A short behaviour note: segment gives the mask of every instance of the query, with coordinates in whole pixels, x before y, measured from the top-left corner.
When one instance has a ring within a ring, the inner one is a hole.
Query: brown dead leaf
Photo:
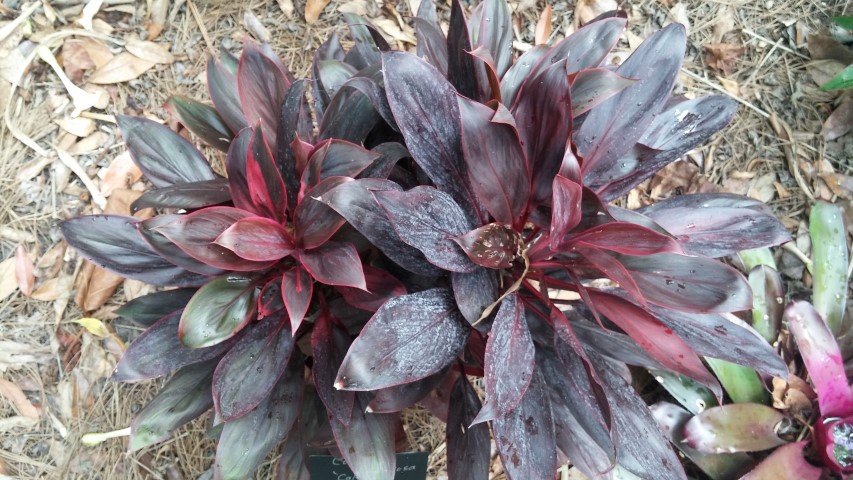
[[[842,198],[853,199],[853,177],[835,172],[820,173],[819,176],[832,192],[834,194]]]
[[[124,188],[119,188],[113,190],[111,195],[104,210],[104,214],[130,215],[130,205],[143,194],[143,192]],[[152,209],[145,209],[138,212],[134,215],[140,218],[149,218]]]
[[[848,98],[835,109],[832,114],[828,117],[823,126],[822,133],[824,137],[827,141],[832,141],[844,135],[853,128],[853,98]]]
[[[17,290],[18,284],[15,272],[15,256],[11,256],[0,263],[0,300],[5,299]]]
[[[29,296],[32,292],[35,283],[35,279],[33,271],[33,263],[28,251],[23,245],[19,245],[16,250],[15,259],[15,273],[18,287],[25,296]]]
[[[813,60],[835,60],[845,65],[853,64],[853,51],[834,39],[830,36],[820,35],[809,35],[807,39],[808,47],[809,52]]]
[[[79,155],[92,152],[105,146],[110,139],[109,135],[102,131],[97,131],[73,144],[68,150],[67,153],[74,155]]]
[[[341,13],[350,13],[364,17],[368,16],[371,12],[375,13],[375,4],[373,0],[347,0],[346,2],[342,3],[338,6],[337,11]]]
[[[416,40],[413,32],[403,31],[393,19],[380,17],[372,20],[372,23],[386,36],[398,42],[408,43],[414,45]]]
[[[728,79],[724,77],[718,76],[717,78],[720,83],[726,91],[739,98],[741,93],[739,85],[736,81]]]
[[[776,189],[774,184],[776,180],[776,174],[771,172],[756,178],[751,182],[747,194],[750,197],[766,203],[773,199],[776,193]]]
[[[575,9],[574,24],[576,30],[579,26],[584,25],[596,17],[606,12],[618,9],[618,3],[614,0],[580,0],[577,4]]]
[[[128,52],[124,52],[117,55],[110,61],[93,72],[88,81],[94,84],[112,84],[121,83],[135,79],[153,67],[157,63],[142,59]]]
[[[269,43],[271,40],[271,35],[268,29],[263,24],[259,18],[250,10],[247,9],[244,13],[243,19],[243,23],[246,29],[258,40],[262,42]]]
[[[96,310],[105,304],[113,294],[117,288],[123,281],[124,278],[87,262],[82,268],[78,276],[77,292],[75,296],[75,302],[83,311],[88,312]]]
[[[705,61],[710,67],[722,72],[725,76],[730,76],[736,64],[736,60],[745,52],[745,46],[725,43],[712,43],[703,45],[706,51]]]
[[[718,43],[722,42],[723,38],[726,34],[734,29],[735,23],[735,8],[731,5],[721,5],[717,12],[714,22],[714,27],[712,39],[713,43]]]
[[[672,7],[669,11],[669,15],[674,22],[682,24],[684,26],[687,33],[689,35],[691,27],[690,17],[687,10],[687,5],[683,2],[679,2],[672,6]]]
[[[100,186],[100,191],[105,197],[109,197],[115,189],[122,189],[130,186],[141,178],[142,173],[138,166],[134,163],[128,151],[126,151],[116,156],[107,168]]]
[[[293,0],[276,0],[282,12],[289,19],[293,18],[294,9]]]
[[[17,229],[12,227],[6,226],[0,226],[0,238],[2,238],[14,242],[22,242],[31,243],[37,240],[36,236],[31,233],[27,231]]]
[[[24,181],[32,179],[38,175],[49,165],[53,162],[54,158],[52,157],[42,156],[44,157],[37,157],[22,165],[16,177],[19,181]]]
[[[83,49],[84,48],[90,59],[94,64],[95,68],[100,68],[109,63],[115,56],[110,50],[104,41],[97,39],[87,37],[85,38],[77,39]]]
[[[670,196],[691,193],[700,193],[717,192],[721,190],[718,186],[710,182],[702,175],[698,166],[691,162],[682,160],[671,163],[657,173],[652,179],[649,186],[650,197],[655,200],[659,200]]]
[[[59,298],[60,292],[58,288],[59,282],[59,278],[50,278],[42,283],[31,293],[30,298],[41,301],[53,301]]]
[[[828,82],[844,70],[845,65],[835,60],[816,60],[806,64],[806,70],[816,85],[822,85]]]
[[[534,42],[537,45],[546,44],[552,33],[552,8],[550,4],[547,4],[540,15],[535,29]]]
[[[170,64],[174,62],[174,57],[169,51],[169,45],[136,39],[132,39],[126,42],[125,47],[129,53],[143,60],[159,64]]]
[[[76,84],[81,83],[85,71],[95,68],[96,66],[84,45],[83,40],[77,39],[68,39],[63,43],[61,56],[59,59],[68,77]]]
[[[26,397],[23,391],[15,384],[7,380],[0,378],[0,395],[7,399],[13,406],[18,413],[23,416],[34,420],[39,420],[39,409],[34,406]]]
[[[316,22],[319,18],[325,8],[328,4],[330,0],[307,0],[305,8],[305,14],[304,16],[307,23],[312,24]]]
[[[61,128],[69,133],[78,137],[86,137],[95,131],[96,127],[94,120],[82,117],[73,118],[69,117],[53,120]]]
[[[170,4],[169,0],[155,0],[147,2],[149,6],[148,18],[145,25],[149,40],[155,40],[162,32],[166,23]]]

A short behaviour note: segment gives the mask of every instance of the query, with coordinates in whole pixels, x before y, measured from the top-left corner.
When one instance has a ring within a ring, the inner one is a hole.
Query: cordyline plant
[[[131,449],[148,446],[213,406],[219,439],[214,475],[220,478],[245,478],[283,440],[280,477],[301,478],[306,454],[323,451],[342,455],[360,480],[394,478],[399,412],[419,401],[447,423],[448,475],[453,479],[489,478],[490,433],[511,479],[551,479],[563,455],[590,477],[630,472],[643,478],[685,479],[680,462],[643,401],[630,386],[628,364],[664,369],[693,379],[722,397],[722,389],[699,355],[746,365],[768,375],[785,376],[786,365],[749,326],[732,321],[728,313],[752,308],[750,285],[739,272],[714,258],[787,241],[790,237],[762,203],[734,195],[683,195],[634,211],[607,204],[721,130],[735,114],[735,103],[718,96],[689,99],[672,93],[685,49],[685,29],[675,24],[652,35],[618,68],[603,63],[625,28],[625,13],[605,14],[553,46],[538,46],[513,59],[510,11],[503,0],[485,0],[466,19],[460,2],[453,1],[448,35],[442,33],[432,1],[424,0],[415,19],[419,54],[396,52],[362,18],[348,17],[355,47],[345,53],[335,37],[317,50],[313,67],[313,114],[305,98],[305,81],[295,81],[268,48],[246,43],[238,65],[227,56],[209,64],[208,83],[215,108],[178,98],[169,103],[181,123],[212,146],[227,150],[227,179],[217,176],[194,147],[166,128],[141,119],[120,116],[119,123],[132,156],[154,186],[134,206],[159,208],[160,214],[147,220],[103,215],[76,218],[63,223],[65,238],[86,258],[117,273],[158,285],[183,287],[137,298],[118,313],[153,325],[130,345],[113,378],[132,382],[178,372],[132,423]],[[468,377],[483,376],[484,405]]]
[[[813,205],[809,219],[813,257],[810,266],[813,277],[812,303],[797,300],[785,306],[783,300],[785,294],[772,256],[766,248],[740,255],[748,269],[755,294],[753,324],[768,340],[777,341],[781,326],[786,326],[796,344],[802,362],[790,361],[792,376],[784,387],[782,399],[777,398],[771,407],[764,395],[740,396],[732,393],[754,390],[755,373],[728,371],[728,377],[718,375],[733,402],[717,406],[711,393],[695,382],[663,380],[663,384],[685,408],[663,401],[652,406],[653,413],[674,444],[712,480],[775,480],[780,479],[815,480],[853,475],[853,399],[841,349],[836,339],[849,331],[849,319],[844,321],[848,284],[847,272],[848,264],[847,233],[839,206],[820,201]],[[753,452],[769,451],[773,452],[759,463]],[[709,409],[699,408],[689,399],[704,399]],[[760,392],[765,393],[764,382],[758,381]],[[800,377],[809,379],[814,388],[803,381]]]

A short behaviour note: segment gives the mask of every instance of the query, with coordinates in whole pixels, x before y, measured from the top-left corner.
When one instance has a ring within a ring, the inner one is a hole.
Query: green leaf
[[[166,103],[166,107],[177,119],[183,125],[207,144],[227,153],[230,143],[234,135],[224,121],[215,108],[197,101],[181,96],[171,96]]]
[[[845,29],[849,30],[853,30],[853,16],[840,16],[836,17],[833,17],[833,21],[838,25]]]
[[[830,90],[843,89],[853,87],[853,65],[850,65],[830,81],[820,87],[820,90]]]
[[[689,446],[703,452],[712,453],[752,452],[770,449],[788,443],[776,434],[777,427],[786,418],[784,414],[768,406],[751,403],[738,403],[711,408],[690,419],[684,426],[684,437]]]
[[[650,372],[655,378],[677,401],[694,415],[718,404],[714,394],[707,388],[690,378],[664,370],[650,370]]]
[[[234,335],[247,325],[253,315],[257,294],[254,283],[246,277],[232,274],[216,278],[201,288],[188,303],[182,315],[178,333],[184,345],[191,348],[199,348],[214,345]]]
[[[768,395],[760,378],[753,369],[722,360],[706,357],[707,362],[728,394],[735,403],[765,403],[769,400]]]
[[[813,304],[818,313],[823,317],[833,334],[837,336],[841,333],[847,296],[847,283],[848,252],[846,241],[846,231],[840,207],[827,202],[819,201],[813,205],[809,219],[809,225],[812,244],[814,269],[813,296]]]

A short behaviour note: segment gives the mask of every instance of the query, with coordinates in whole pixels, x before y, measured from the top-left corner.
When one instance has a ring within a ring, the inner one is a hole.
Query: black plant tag
[[[337,457],[325,455],[311,455],[308,460],[309,471],[311,480],[358,480],[343,459]],[[426,480],[428,456],[427,452],[408,452],[396,454],[396,472],[393,480]]]

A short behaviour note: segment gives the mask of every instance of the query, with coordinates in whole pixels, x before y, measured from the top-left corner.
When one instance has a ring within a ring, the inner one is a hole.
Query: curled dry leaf
[[[140,179],[142,175],[141,171],[131,158],[130,153],[126,151],[116,156],[107,168],[100,185],[101,192],[105,197],[109,197],[115,189],[122,189],[128,187]]]
[[[548,3],[541,13],[537,23],[534,36],[536,45],[545,44],[551,36],[552,30],[552,7]]]
[[[827,185],[834,195],[849,199],[853,199],[853,177],[844,174],[832,172],[818,174],[822,181]]]
[[[33,263],[29,253],[23,245],[19,245],[16,250],[15,261],[15,274],[18,286],[18,287],[25,296],[28,296],[32,293],[35,281],[33,270]]]
[[[18,413],[23,416],[30,419],[35,420],[39,420],[39,411],[28,399],[20,387],[14,383],[4,379],[0,379],[0,395],[10,401]]]
[[[127,51],[140,59],[160,64],[170,64],[174,62],[174,57],[169,51],[169,46],[165,44],[159,44],[154,42],[132,39],[127,42],[126,47]]]
[[[147,2],[149,6],[148,18],[146,22],[146,30],[148,34],[148,38],[152,40],[156,39],[163,31],[167,18],[170,3],[169,0],[154,0]]]
[[[271,35],[268,29],[263,24],[259,18],[250,10],[246,10],[244,13],[243,22],[246,28],[256,39],[266,43],[271,42]]]
[[[735,10],[733,6],[729,5],[720,5],[714,23],[713,38],[712,36],[713,43],[718,43],[722,42],[724,36],[729,32],[735,28]]]
[[[294,9],[293,0],[276,0],[281,10],[288,19],[293,18]]]
[[[0,263],[0,300],[4,299],[10,295],[18,288],[18,284],[15,273],[15,257],[11,256]]]
[[[710,43],[704,45],[706,52],[705,60],[710,67],[722,72],[727,76],[731,75],[737,60],[745,51],[745,46],[725,43]]]
[[[822,133],[827,141],[832,141],[844,135],[853,128],[853,98],[848,98],[836,108],[823,125]]]
[[[96,127],[94,120],[88,118],[80,117],[74,118],[66,117],[66,118],[54,120],[62,129],[69,133],[78,137],[85,137],[93,133]]]
[[[609,11],[617,10],[619,6],[615,0],[580,0],[577,4],[575,11],[575,17],[574,22],[576,28],[587,23],[598,16]]]
[[[687,9],[686,3],[680,2],[674,5],[669,11],[670,16],[674,22],[682,24],[684,26],[687,33],[689,35],[691,26],[690,19]]]
[[[104,41],[98,39],[86,37],[76,40],[87,53],[89,58],[93,63],[95,68],[101,68],[112,60],[115,55],[110,50]]]
[[[60,61],[66,73],[71,80],[76,83],[80,83],[83,79],[84,72],[97,67],[84,45],[84,41],[80,39],[68,39],[63,43]]]
[[[328,4],[330,0],[307,0],[305,8],[305,19],[307,23],[312,24],[318,20],[320,15]]]
[[[153,67],[157,63],[147,60],[145,60],[127,52],[123,52],[115,56],[106,64],[100,67],[89,77],[88,82],[96,84],[113,84],[125,82],[135,79]]]

